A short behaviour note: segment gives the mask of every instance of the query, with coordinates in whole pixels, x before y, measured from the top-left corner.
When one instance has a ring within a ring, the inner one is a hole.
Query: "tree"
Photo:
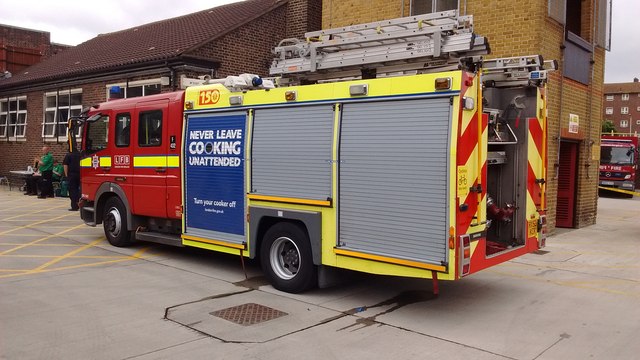
[[[602,123],[602,133],[605,134],[613,132],[617,131],[612,121],[608,120],[604,120]]]

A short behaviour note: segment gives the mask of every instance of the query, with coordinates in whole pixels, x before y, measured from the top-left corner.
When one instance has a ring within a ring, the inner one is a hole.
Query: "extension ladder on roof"
[[[489,48],[487,40],[473,33],[473,16],[458,16],[457,10],[447,11],[375,22],[306,33],[306,41],[295,39],[285,39],[273,50],[276,55],[270,70],[271,76],[301,76],[314,73],[359,72],[363,69],[376,69],[377,73],[457,66],[460,58],[488,54]]]

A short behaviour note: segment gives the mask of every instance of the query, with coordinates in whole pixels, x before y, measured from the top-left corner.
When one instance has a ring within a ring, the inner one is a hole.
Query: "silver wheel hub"
[[[120,212],[115,208],[111,208],[108,212],[105,220],[107,223],[107,229],[110,234],[114,237],[118,237],[118,236],[122,230],[122,220]]]
[[[289,237],[280,237],[275,240],[270,250],[270,263],[273,270],[278,277],[282,279],[289,280],[296,276],[300,268],[301,262],[300,250],[294,242]]]

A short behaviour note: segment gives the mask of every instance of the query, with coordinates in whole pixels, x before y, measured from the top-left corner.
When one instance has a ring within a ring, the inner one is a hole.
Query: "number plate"
[[[537,237],[538,231],[538,221],[536,220],[529,220],[528,223],[528,233],[527,237],[529,238],[533,237]]]
[[[607,186],[613,186],[614,184],[614,182],[612,181],[601,181],[601,184]]]

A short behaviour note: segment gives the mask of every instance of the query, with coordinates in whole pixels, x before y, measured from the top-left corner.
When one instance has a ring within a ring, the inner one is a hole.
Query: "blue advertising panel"
[[[244,155],[246,114],[238,115],[226,115],[189,117],[185,137],[185,213],[187,234],[191,228],[208,232],[241,235],[245,234],[245,190],[244,183],[245,153]]]

